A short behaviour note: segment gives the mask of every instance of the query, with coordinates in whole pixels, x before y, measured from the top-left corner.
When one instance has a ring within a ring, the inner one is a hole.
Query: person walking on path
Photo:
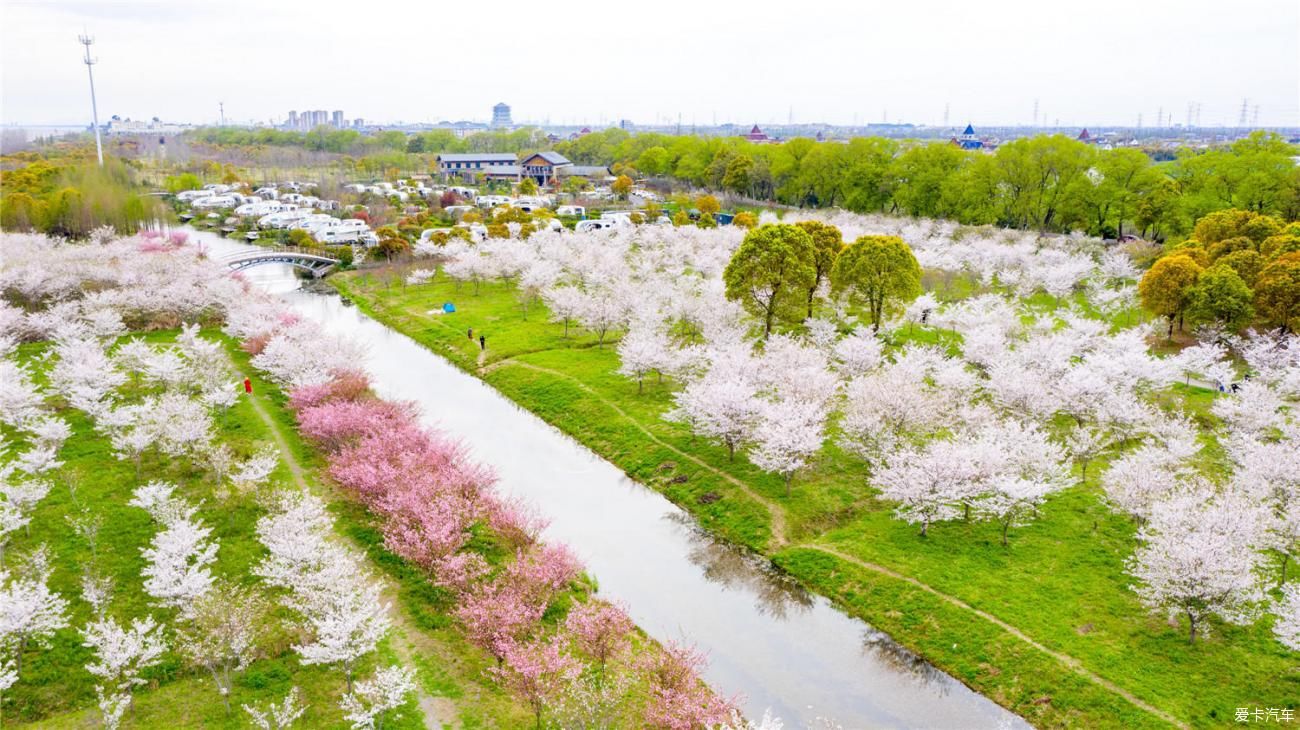
[[[243,383],[244,389],[247,394],[252,394],[253,390],[252,389],[251,379],[245,376]]]
[[[474,328],[470,327],[467,332],[468,339],[473,340],[473,329]]]
[[[481,335],[479,337],[479,342],[481,350],[486,351],[485,336]]]

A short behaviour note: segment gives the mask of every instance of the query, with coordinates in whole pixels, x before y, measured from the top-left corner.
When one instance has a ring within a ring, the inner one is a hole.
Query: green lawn
[[[833,445],[795,481],[793,498],[785,499],[781,480],[756,469],[741,456],[729,463],[725,448],[692,438],[686,427],[661,420],[676,384],[649,377],[640,395],[634,382],[615,374],[618,360],[610,341],[598,348],[595,338],[572,327],[568,339],[540,305],[531,306],[526,321],[509,284],[457,285],[440,277],[432,284],[404,287],[401,274],[373,270],[332,277],[334,284],[368,313],[407,334],[493,386],[694,513],[707,528],[766,555],[801,580],[993,699],[1042,726],[1115,727],[1166,725],[1164,721],[978,615],[898,579],[861,568],[809,546],[817,544],[906,575],[1017,628],[1048,649],[1076,658],[1085,669],[1187,725],[1211,727],[1231,721],[1235,708],[1300,706],[1300,662],[1272,639],[1265,620],[1252,627],[1217,626],[1210,639],[1189,647],[1184,630],[1147,615],[1128,586],[1122,563],[1133,551],[1135,526],[1099,503],[1095,478],[1103,465],[1091,465],[1088,482],[1052,498],[1035,524],[1012,530],[1010,548],[1003,548],[993,524],[940,524],[924,539],[872,495],[863,463]],[[1208,420],[1211,392],[1177,388],[1170,396],[1195,417]],[[482,356],[466,330],[487,336],[488,350]],[[430,314],[445,301],[455,302],[455,315]],[[786,542],[777,539],[772,510],[777,510]],[[757,499],[719,474],[740,480]],[[934,338],[917,329],[908,339]],[[683,453],[701,460],[707,468],[683,458]]]
[[[19,682],[2,697],[5,722],[56,728],[98,725],[93,676],[83,669],[92,652],[82,646],[77,629],[88,621],[91,608],[79,597],[82,566],[93,565],[116,580],[116,592],[110,611],[121,620],[151,614],[162,622],[172,622],[174,611],[153,606],[143,590],[140,572],[145,563],[140,553],[157,529],[143,510],[127,504],[137,483],[132,463],[115,458],[107,440],[96,433],[84,413],[67,407],[57,409],[74,426],[74,433],[58,455],[66,463],[54,477],[54,489],[37,507],[29,534],[17,534],[4,556],[11,568],[19,556],[42,542],[53,552],[51,587],[69,600],[71,628],[58,632],[48,648],[26,652]],[[248,727],[239,704],[279,700],[292,685],[300,688],[308,708],[300,723],[303,727],[347,727],[337,704],[345,685],[338,669],[301,666],[290,647],[296,638],[286,629],[275,636],[266,658],[254,662],[236,683],[232,698],[234,713],[227,715],[214,685],[206,674],[187,669],[173,652],[145,675],[149,684],[136,692],[135,705],[125,722],[126,727]],[[364,512],[338,496],[329,494],[340,531],[356,539],[394,583],[408,623],[418,628],[420,636],[406,638],[421,650],[415,658],[418,680],[430,695],[455,699],[462,726],[470,728],[510,726],[528,715],[481,673],[488,660],[449,626],[443,601],[431,593],[426,580],[382,550]],[[182,495],[200,506],[199,515],[221,545],[213,572],[237,582],[255,583],[249,569],[265,554],[254,533],[254,523],[264,512],[253,495],[216,495],[210,475],[187,460],[145,456],[142,480],[164,479],[177,484]],[[218,419],[219,437],[243,456],[272,441],[272,435],[247,399],[243,399]],[[282,393],[269,383],[257,382],[257,395],[276,421],[293,454],[314,484],[321,459],[296,436]],[[94,554],[66,521],[85,506],[104,519]],[[385,727],[416,728],[425,726],[414,698]],[[357,672],[365,677],[375,664],[400,661],[393,636]],[[225,338],[228,352],[241,372],[252,372],[247,355]],[[48,346],[44,343],[22,345],[20,356],[33,364]],[[290,474],[283,462],[273,479],[287,483]],[[149,333],[153,341],[171,339],[176,332]]]

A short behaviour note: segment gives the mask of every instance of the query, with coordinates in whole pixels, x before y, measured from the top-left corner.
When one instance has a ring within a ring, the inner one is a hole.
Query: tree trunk
[[[1189,644],[1194,644],[1196,637],[1196,619],[1189,609],[1186,613],[1189,620]]]
[[[785,495],[787,499],[791,496],[791,483],[793,474],[792,472],[785,475]]]
[[[1008,546],[1008,541],[1007,537],[1010,524],[1010,520],[1005,520],[1002,525],[1002,545],[1004,548]]]

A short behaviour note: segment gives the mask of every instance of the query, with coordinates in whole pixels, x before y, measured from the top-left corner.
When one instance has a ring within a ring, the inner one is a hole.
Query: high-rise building
[[[290,128],[296,128],[300,126],[298,112],[291,109],[288,113],[288,117],[286,126]]]
[[[344,119],[344,114],[342,110],[334,110],[332,113],[332,124],[337,128],[341,128],[345,126]]]
[[[496,104],[493,108],[493,113],[491,125],[494,128],[509,128],[513,126],[510,106],[503,102]]]
[[[360,128],[364,126],[364,119],[359,117],[352,120],[352,126],[355,128]]]

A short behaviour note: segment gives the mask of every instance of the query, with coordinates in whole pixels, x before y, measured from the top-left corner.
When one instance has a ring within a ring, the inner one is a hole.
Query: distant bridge
[[[239,271],[256,266],[270,264],[286,264],[310,272],[314,278],[321,278],[339,264],[340,260],[323,255],[316,251],[294,247],[272,248],[255,251],[242,252],[227,256],[220,260],[233,271]]]

